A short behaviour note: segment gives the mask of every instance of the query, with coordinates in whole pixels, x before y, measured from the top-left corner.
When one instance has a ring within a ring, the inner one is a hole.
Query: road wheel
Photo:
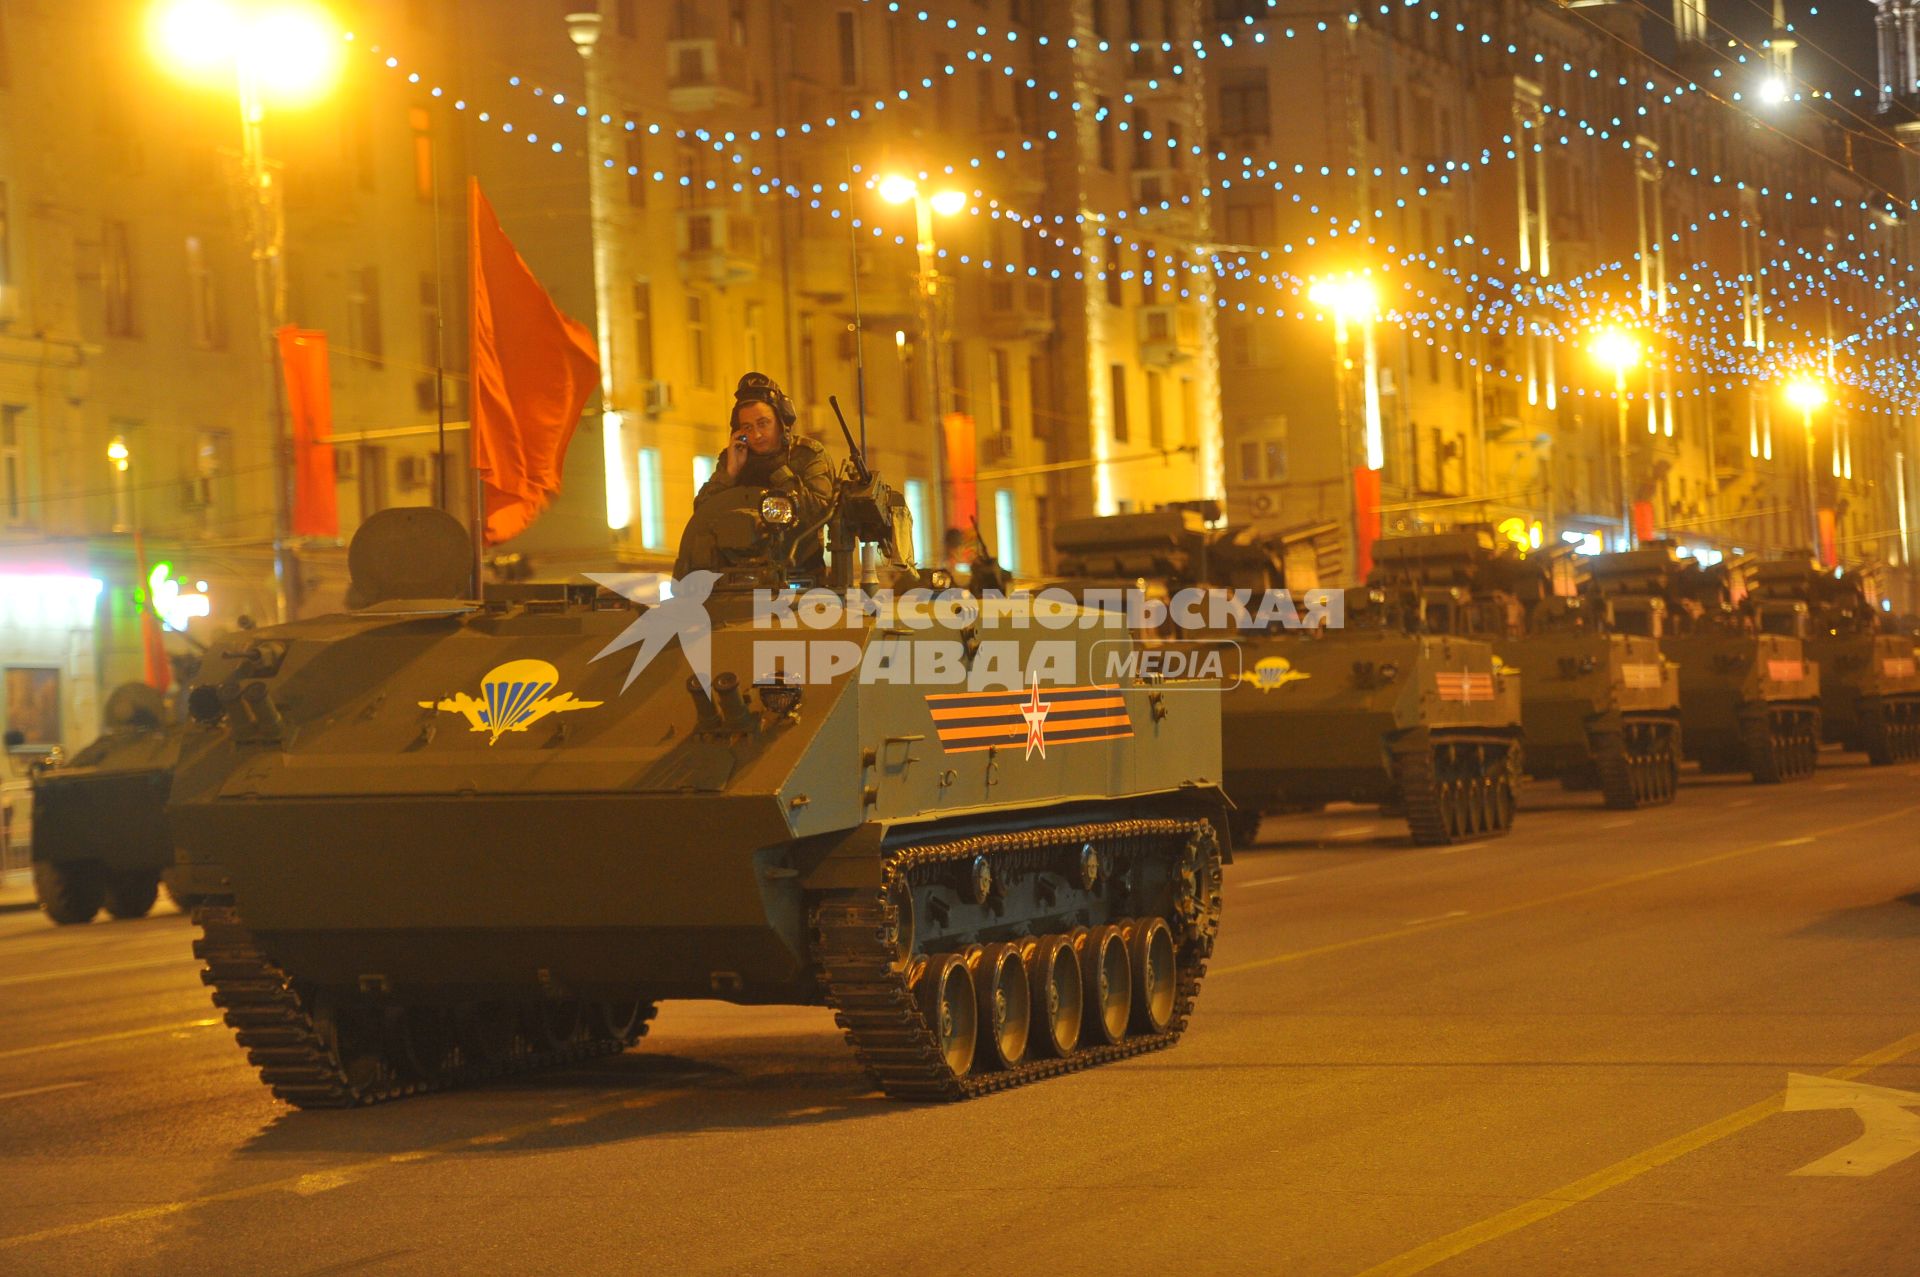
[[[115,876],[106,889],[104,899],[106,909],[113,917],[124,920],[144,917],[150,912],[157,898],[160,884],[158,874],[142,871],[134,871]]]
[[[76,925],[90,922],[99,911],[107,897],[106,875],[97,863],[89,861],[36,861],[33,865],[36,895],[41,907],[53,922],[60,925]]]

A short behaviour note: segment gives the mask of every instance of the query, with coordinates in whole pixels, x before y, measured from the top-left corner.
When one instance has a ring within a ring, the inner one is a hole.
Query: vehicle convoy
[[[1466,621],[1463,590],[1429,584],[1425,571],[1377,570],[1366,589],[1335,591],[1342,615],[1340,625],[1180,633],[1173,639],[1232,638],[1240,648],[1241,678],[1222,698],[1223,763],[1237,841],[1251,841],[1263,813],[1316,810],[1333,801],[1371,802],[1404,814],[1416,844],[1434,845],[1507,831],[1513,821],[1520,724],[1520,679],[1497,665],[1491,646],[1455,630]],[[1138,583],[1169,592],[1198,587],[1259,592],[1288,586],[1302,594],[1301,551],[1326,532],[1264,533],[1249,527],[1209,530],[1196,512],[1174,509],[1064,522],[1054,537],[1064,578],[1084,588]]]
[[[174,858],[165,810],[170,782],[185,731],[160,692],[141,682],[118,687],[107,699],[103,734],[65,759],[55,755],[32,765],[28,773],[33,805],[31,853],[35,891],[40,907],[56,925],[89,923],[103,907],[116,919],[139,918],[150,912],[163,881],[182,910],[195,903],[171,874]]]
[[[1485,525],[1467,525],[1450,531],[1382,540],[1373,547],[1376,564],[1437,580],[1447,575],[1471,598],[1465,632],[1491,641],[1498,662],[1520,672],[1524,766],[1529,777],[1558,780],[1568,789],[1599,789],[1608,808],[1632,809],[1671,801],[1677,789],[1680,741],[1678,676],[1673,664],[1662,657],[1657,638],[1619,632],[1604,599],[1581,598],[1575,590],[1579,568],[1570,551],[1519,554]]]
[[[1821,722],[1825,739],[1865,753],[1874,766],[1920,758],[1920,676],[1911,639],[1895,631],[1870,602],[1857,577],[1826,571],[1810,559],[1755,562],[1748,565],[1748,593],[1761,631],[1795,633],[1806,616],[1806,653],[1819,672]]]
[[[726,559],[721,569],[689,571],[653,606],[587,583],[472,589],[465,532],[433,509],[389,510],[366,522],[348,551],[356,611],[257,630],[210,653],[189,708],[208,744],[180,767],[171,808],[183,866],[201,892],[199,954],[215,1001],[273,1093],[300,1106],[350,1106],[623,1049],[645,1033],[660,998],[828,1005],[875,1083],[897,1099],[960,1099],[1172,1045],[1190,1016],[1219,922],[1225,839],[1217,702],[1130,683],[1103,685],[1028,661],[1043,638],[1081,662],[1108,631],[920,627],[852,606],[827,630],[764,622],[796,593],[790,547],[805,534],[786,495],[742,484],[703,505],[688,528]],[[825,518],[830,560],[805,605],[835,606],[863,588],[940,584],[905,564],[906,507],[856,456],[839,476]],[[959,683],[920,677],[944,667]],[[606,578],[632,597],[635,579]]]
[[[1736,601],[1734,587],[1741,565],[1729,559],[1709,568],[1679,558],[1672,542],[1654,540],[1635,550],[1592,556],[1584,589],[1595,602],[1609,607],[1616,627],[1627,633],[1658,637],[1663,655],[1678,665],[1682,740],[1685,753],[1708,773],[1749,772],[1757,783],[1775,783],[1810,776],[1816,764],[1820,737],[1820,670],[1805,657],[1806,608],[1785,608],[1770,618],[1763,633],[1751,598]]]

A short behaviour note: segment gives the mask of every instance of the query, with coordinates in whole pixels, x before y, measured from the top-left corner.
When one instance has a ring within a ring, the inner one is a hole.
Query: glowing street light
[[[1374,327],[1382,308],[1379,290],[1374,280],[1364,274],[1348,274],[1311,281],[1307,291],[1308,302],[1333,316],[1334,344],[1336,411],[1342,439],[1342,465],[1347,481],[1353,540],[1351,561],[1357,568],[1365,565],[1370,553],[1370,544],[1363,545],[1360,475],[1354,467],[1349,384],[1353,364],[1349,353],[1349,327],[1359,325],[1362,337],[1362,435],[1365,470],[1377,472],[1384,467],[1384,444]]]
[[[1788,402],[1802,413],[1806,477],[1805,478],[1811,544],[1816,555],[1821,555],[1822,539],[1818,509],[1817,486],[1814,457],[1815,450],[1814,413],[1827,403],[1828,393],[1824,383],[1812,377],[1802,375],[1790,379],[1783,388],[1783,393]]]
[[[155,57],[175,75],[192,83],[231,86],[240,116],[242,197],[254,277],[263,367],[268,378],[268,400],[272,405],[276,489],[274,538],[278,613],[283,620],[291,616],[299,574],[289,555],[291,465],[273,334],[285,322],[284,207],[278,191],[279,178],[265,158],[262,129],[266,100],[292,105],[312,102],[324,94],[338,79],[343,34],[326,10],[300,0],[160,0],[149,13],[149,36]]]
[[[130,450],[123,436],[115,436],[110,442],[106,451],[112,470],[112,479],[114,502],[114,532],[130,531],[132,526],[129,481]]]
[[[921,324],[927,350],[929,394],[932,423],[935,477],[935,525],[945,529],[947,509],[945,441],[939,380],[938,355],[942,326],[940,322],[941,290],[933,228],[934,215],[952,216],[966,209],[968,194],[961,190],[944,188],[929,194],[914,177],[902,174],[891,174],[881,177],[874,187],[884,202],[895,205],[913,204],[916,221],[917,281],[921,313]]]
[[[1630,471],[1629,412],[1626,381],[1628,372],[1640,365],[1644,354],[1640,341],[1628,331],[1618,328],[1606,328],[1597,333],[1589,345],[1589,352],[1598,363],[1614,373],[1618,416],[1616,469],[1621,504],[1623,543],[1630,549],[1635,544],[1629,476]]]

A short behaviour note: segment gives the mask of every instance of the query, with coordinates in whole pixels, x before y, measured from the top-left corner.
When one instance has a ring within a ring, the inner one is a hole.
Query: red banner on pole
[[[1380,500],[1381,472],[1362,466],[1354,470],[1355,535],[1357,580],[1364,583],[1373,565],[1371,554],[1373,544],[1380,539],[1381,529]]]
[[[1635,544],[1642,544],[1654,540],[1656,532],[1653,503],[1647,500],[1635,500],[1632,505],[1632,519]]]
[[[948,413],[943,420],[947,486],[946,505],[947,527],[970,535],[973,521],[978,515],[976,432],[974,419],[967,413]]]
[[[1837,565],[1837,526],[1835,510],[1831,508],[1820,508],[1817,513],[1820,543],[1818,550],[1821,564],[1830,569]]]
[[[469,183],[471,441],[476,471],[483,484],[485,543],[493,546],[524,531],[559,492],[566,450],[600,372],[595,338],[585,326],[561,312],[507,237],[475,179]]]
[[[153,593],[153,585],[142,534],[136,530],[133,539],[137,573],[139,578],[138,597],[142,600],[141,619],[144,682],[161,692],[166,692],[172,683],[172,667],[165,648]]]
[[[287,324],[276,331],[292,429],[294,456],[294,482],[290,527],[293,536],[338,537],[339,533],[334,453],[331,438],[331,395],[326,334],[322,331],[301,329]]]

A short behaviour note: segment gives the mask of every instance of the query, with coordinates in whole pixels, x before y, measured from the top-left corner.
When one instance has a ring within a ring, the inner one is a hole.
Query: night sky
[[[1801,43],[1796,59],[1796,72],[1819,89],[1831,91],[1837,99],[1851,99],[1858,89],[1868,102],[1877,98],[1874,8],[1871,0],[1789,0],[1785,7],[1787,19]],[[1771,29],[1772,0],[1708,0],[1708,17],[1720,39],[1737,38],[1757,46]],[[1671,18],[1671,0],[1639,0],[1666,20]]]

